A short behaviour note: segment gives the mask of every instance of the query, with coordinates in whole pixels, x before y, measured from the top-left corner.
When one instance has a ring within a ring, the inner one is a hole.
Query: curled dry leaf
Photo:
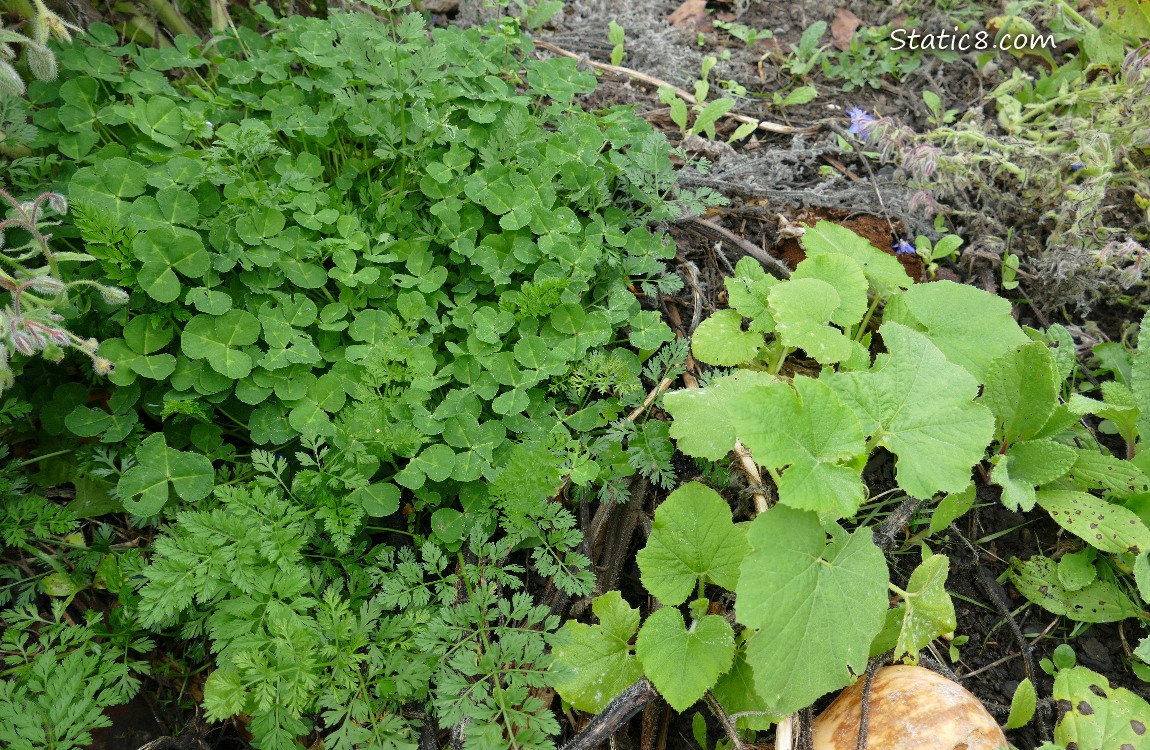
[[[1007,747],[1007,741],[999,725],[975,696],[958,684],[929,670],[920,667],[898,665],[881,668],[874,676],[869,698],[867,750],[1001,750]],[[855,750],[861,717],[861,700],[863,683],[861,679],[844,691],[814,722],[814,750]]]

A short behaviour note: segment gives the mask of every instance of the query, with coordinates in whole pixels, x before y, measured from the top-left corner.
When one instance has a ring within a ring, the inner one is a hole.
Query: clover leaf
[[[878,356],[870,370],[835,374],[823,378],[856,412],[864,432],[872,434],[871,443],[885,447],[897,455],[897,482],[901,488],[913,497],[926,498],[938,492],[959,492],[969,484],[971,469],[981,458],[994,432],[994,418],[988,409],[974,401],[979,384],[966,370],[948,360],[927,336],[900,324],[885,322],[879,330],[888,352]]]
[[[710,582],[730,590],[735,588],[742,559],[749,549],[743,532],[733,524],[730,507],[715,491],[696,481],[676,489],[656,510],[652,532],[645,547],[636,555],[644,587],[665,605],[678,605],[685,601],[700,583]]]
[[[140,269],[138,279],[141,287],[156,301],[166,303],[176,300],[180,294],[181,284],[175,272],[178,271],[185,276],[195,278],[202,277],[210,268],[210,258],[198,233],[190,230],[169,226],[157,226],[137,235],[132,244],[134,254],[143,264]]]
[[[257,317],[244,310],[232,309],[219,316],[201,314],[193,317],[185,326],[181,339],[181,352],[193,359],[205,359],[216,372],[236,380],[246,377],[251,371],[253,363],[250,354],[239,348],[253,344],[258,340],[261,328]]]
[[[600,623],[592,627],[569,619],[552,638],[553,660],[550,675],[551,683],[563,698],[579,710],[594,713],[599,712],[616,696],[642,676],[643,671],[629,643],[640,623],[639,611],[629,606],[617,591],[612,591],[592,601],[592,609]]]
[[[735,648],[733,630],[724,618],[717,615],[706,615],[687,628],[681,612],[673,607],[663,607],[650,615],[639,632],[636,642],[636,654],[647,676],[673,709],[683,712],[703,696],[731,666]]]
[[[884,554],[874,545],[870,530],[862,527],[851,535],[838,528],[830,544],[816,514],[779,505],[756,517],[747,534],[753,551],[743,560],[737,590],[737,618],[740,623],[757,630],[748,643],[747,659],[754,671],[756,689],[774,712],[786,715],[809,705],[825,693],[843,687],[866,668],[871,643],[886,621],[888,572]]]
[[[136,464],[123,473],[117,485],[117,492],[124,502],[124,507],[128,512],[141,516],[151,516],[159,512],[168,501],[172,493],[186,502],[195,502],[210,494],[214,485],[214,471],[210,460],[201,454],[176,450],[168,447],[163,433],[156,433],[145,439],[135,451]]]

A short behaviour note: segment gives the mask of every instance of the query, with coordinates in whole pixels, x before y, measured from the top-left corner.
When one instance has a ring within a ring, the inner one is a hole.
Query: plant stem
[[[146,5],[151,9],[170,31],[177,35],[187,35],[195,37],[199,37],[198,33],[174,6],[167,0],[146,0]]]

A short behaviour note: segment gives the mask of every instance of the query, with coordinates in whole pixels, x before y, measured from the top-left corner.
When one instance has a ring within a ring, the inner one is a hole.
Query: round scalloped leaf
[[[774,377],[766,373],[739,369],[730,374],[713,379],[704,389],[685,389],[668,393],[663,398],[663,406],[674,417],[670,427],[670,436],[675,439],[680,450],[689,455],[716,461],[727,455],[734,447],[736,436],[734,422],[737,412],[745,408],[745,395],[759,387],[777,382]]]
[[[775,328],[782,343],[791,348],[801,349],[822,364],[830,364],[849,358],[853,352],[851,341],[843,332],[828,324],[841,306],[840,295],[834,286],[818,278],[793,279],[772,287],[769,294],[769,308],[775,320]]]
[[[1112,687],[1105,677],[1084,667],[1076,666],[1058,672],[1054,682],[1053,697],[1058,716],[1054,734],[1055,741],[1066,747],[1075,747],[1079,750],[1150,750],[1150,703],[1124,688]]]
[[[763,346],[763,337],[760,333],[742,331],[742,316],[737,312],[729,309],[716,311],[699,325],[692,337],[692,351],[695,357],[704,363],[719,366],[734,366],[753,360]]]
[[[899,291],[910,286],[912,281],[898,260],[892,255],[876,248],[867,240],[849,229],[828,221],[821,221],[814,226],[806,229],[801,240],[808,257],[828,253],[841,254],[851,258],[859,265],[870,285],[879,297],[887,298]]]
[[[826,693],[845,686],[865,670],[872,641],[883,627],[888,606],[887,591],[889,576],[884,554],[874,545],[871,530],[864,527],[849,535],[839,528],[830,545],[816,514],[778,505],[755,518],[747,534],[753,550],[743,561],[737,591],[737,618],[740,623],[759,630],[748,643],[747,658],[754,671],[757,691],[775,713],[788,714],[807,706]]]
[[[665,605],[678,605],[685,601],[697,587],[700,581],[713,583],[729,590],[734,589],[738,579],[740,565],[749,548],[742,530],[734,525],[729,505],[717,492],[698,482],[691,482],[675,490],[656,510],[652,530],[645,547],[636,555],[644,587]]]
[[[793,280],[811,278],[821,280],[833,285],[839,297],[839,304],[830,314],[830,322],[845,327],[857,325],[865,314],[868,304],[868,282],[859,264],[847,255],[829,253],[810,256],[798,264],[791,278]]]
[[[981,460],[994,432],[994,419],[989,410],[973,401],[978,391],[978,383],[967,371],[946,359],[942,352],[923,334],[896,323],[884,323],[879,330],[888,353],[879,355],[870,370],[835,374],[820,379],[830,384],[856,412],[865,434],[880,434],[878,444],[898,455],[897,480],[900,487],[913,497],[927,498],[939,492],[959,492],[970,484],[972,466]]]
[[[685,711],[717,683],[720,676],[730,668],[735,650],[733,630],[724,618],[717,615],[706,615],[687,629],[681,612],[673,607],[663,607],[650,615],[640,631],[636,641],[636,654],[647,676],[672,708],[679,712]]]
[[[551,638],[553,660],[549,675],[549,682],[563,698],[579,710],[597,714],[616,696],[641,677],[644,671],[628,645],[640,622],[639,611],[629,606],[616,590],[594,599],[592,609],[599,621],[599,625],[587,625],[570,619]]]
[[[780,502],[795,508],[815,511],[825,517],[839,518],[854,515],[864,498],[866,491],[861,479],[862,457],[865,450],[864,435],[855,414],[826,383],[797,375],[791,385],[778,382],[742,393],[737,405],[730,408],[736,435],[750,451],[760,465],[782,471],[778,487]]]
[[[903,324],[927,335],[930,341],[951,361],[962,366],[980,382],[985,382],[992,362],[1011,349],[1029,343],[1029,339],[1011,315],[1011,303],[1007,300],[974,287],[949,281],[938,281],[930,284],[918,284],[890,299],[884,313],[884,322]]]

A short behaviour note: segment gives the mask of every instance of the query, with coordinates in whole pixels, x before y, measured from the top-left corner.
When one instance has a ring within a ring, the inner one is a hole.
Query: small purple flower
[[[847,110],[847,113],[850,118],[851,124],[847,131],[851,134],[864,139],[868,137],[872,125],[875,121],[874,117],[856,105]]]
[[[1080,163],[1076,163],[1072,165],[1071,164],[1071,169],[1074,173],[1084,168],[1084,164]]]
[[[892,249],[899,255],[907,255],[916,254],[917,251],[914,245],[905,239],[899,239],[898,242],[892,245]]]

